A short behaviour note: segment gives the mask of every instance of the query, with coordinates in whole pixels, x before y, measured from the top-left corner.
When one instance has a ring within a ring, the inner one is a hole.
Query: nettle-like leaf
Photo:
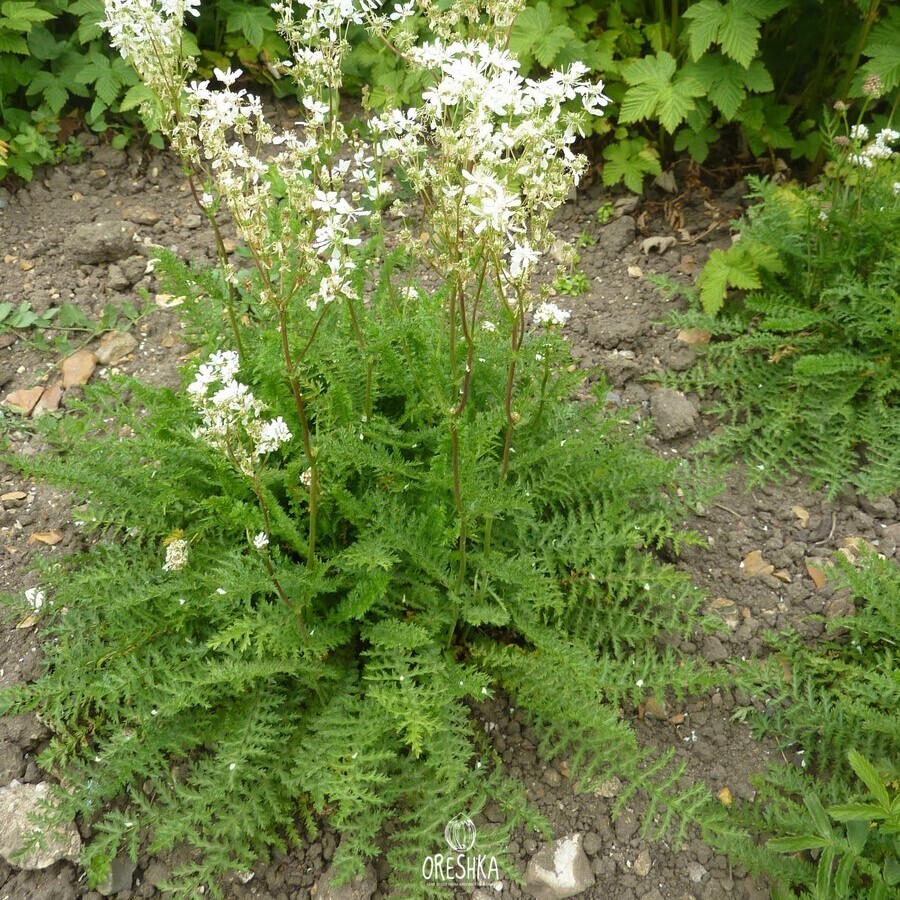
[[[745,68],[749,67],[756,55],[760,36],[760,22],[764,21],[786,6],[789,0],[727,0],[723,3],[713,0],[702,0],[688,8],[683,15],[689,22],[688,29],[691,57],[697,62],[714,42],[720,44],[724,53]]]
[[[703,96],[706,92],[702,83],[684,70],[678,71],[675,58],[664,50],[653,57],[646,57],[631,64],[623,73],[624,79],[630,86],[621,104],[619,122],[630,123],[655,117],[671,135],[695,107],[694,98]]]
[[[714,250],[697,280],[701,303],[704,310],[708,315],[716,315],[723,306],[729,288],[744,290],[756,290],[762,286],[760,272],[764,270],[775,272],[783,270],[783,265],[777,251],[768,245],[745,242],[740,242],[725,250]]]
[[[554,22],[553,15],[547,3],[542,0],[534,6],[523,9],[516,19],[510,38],[510,48],[514,53],[533,57],[541,66],[548,67],[554,64],[557,56],[567,43],[575,40],[576,35],[570,27]]]
[[[748,92],[767,92],[773,90],[773,81],[764,64],[759,60],[754,60],[749,67],[744,67],[718,53],[711,53],[703,56],[699,61],[690,63],[683,69],[705,85],[707,96],[727,120],[734,119]]]
[[[641,138],[623,140],[606,147],[603,152],[605,162],[603,168],[602,179],[605,185],[611,186],[621,181],[625,183],[626,187],[635,193],[641,192],[645,175],[656,176],[662,172],[657,151]]]
[[[233,9],[229,14],[227,20],[227,29],[232,32],[241,32],[248,43],[254,48],[259,50],[265,41],[266,33],[274,31],[275,25],[271,14],[268,9],[260,6],[240,5]]]
[[[675,150],[680,152],[687,150],[695,161],[702,164],[708,156],[710,145],[718,139],[718,131],[710,125],[705,125],[695,131],[689,124],[679,130],[675,137],[674,144]]]

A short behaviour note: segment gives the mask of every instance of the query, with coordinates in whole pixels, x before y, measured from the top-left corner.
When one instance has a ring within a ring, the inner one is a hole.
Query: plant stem
[[[286,365],[289,382],[301,423],[304,448],[310,467],[310,489],[309,512],[310,517],[307,565],[311,569],[315,563],[315,557],[319,487],[318,469],[315,451],[312,445],[312,436],[289,345],[288,337],[286,305],[282,303],[279,308],[279,315],[282,350]]]
[[[218,259],[226,282],[227,292],[226,307],[235,342],[236,349],[241,360],[245,358],[235,309],[237,298],[236,288],[226,276],[227,262],[227,253],[218,223],[212,210],[205,207],[200,200],[194,178],[196,171],[188,173],[188,181],[191,193],[195,202],[211,225],[216,245]]]

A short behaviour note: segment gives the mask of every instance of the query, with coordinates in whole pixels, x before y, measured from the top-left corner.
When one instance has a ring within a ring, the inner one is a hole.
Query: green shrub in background
[[[766,663],[745,664],[738,680],[746,691],[766,704],[743,710],[759,735],[768,735],[803,762],[800,768],[778,765],[756,783],[760,793],[752,804],[742,804],[723,820],[709,838],[755,872],[765,872],[775,881],[774,898],[804,897],[819,900],[885,900],[896,896],[900,879],[900,732],[897,727],[898,678],[896,638],[900,630],[900,567],[868,551],[856,567],[843,559],[833,571],[855,601],[854,615],[831,622],[829,639],[816,647],[804,646],[794,633],[771,638],[773,654]],[[761,846],[759,837],[772,836]]]
[[[900,75],[900,9],[881,0],[594,0],[538,0],[519,13],[508,42],[527,72],[581,62],[602,77],[619,109],[618,124],[605,120],[591,125],[603,139],[603,180],[610,186],[621,182],[635,192],[679,152],[703,164],[714,145],[724,140],[728,157],[789,156],[821,163],[821,111],[836,99],[860,97],[864,78],[877,73],[884,85],[883,115],[896,108]],[[144,95],[132,72],[99,36],[102,0],[5,0],[0,8],[0,178],[8,169],[28,180],[34,164],[53,161],[59,153],[54,141],[59,116],[78,108],[89,127],[124,145],[141,121],[134,115]],[[267,84],[278,94],[293,90],[273,65],[286,54],[270,5],[260,0],[226,0],[205,11],[186,35],[186,51],[199,55],[201,72],[236,62],[255,80]],[[396,22],[389,34],[375,39],[360,27],[349,34],[353,49],[346,59],[346,89],[367,92],[374,107],[386,101],[413,103],[424,87],[421,75],[403,66],[387,44],[409,30],[427,37],[424,16]]]
[[[0,5],[0,179],[10,172],[27,181],[32,178],[34,165],[55,162],[66,154],[65,142],[56,141],[61,116],[77,115],[85,126],[120,148],[153,124],[139,115],[139,106],[149,96],[129,63],[111,49],[98,23],[104,18],[103,0],[4,0]],[[288,88],[289,81],[274,77],[269,61],[282,59],[288,48],[277,32],[274,15],[268,3],[238,0],[224,0],[211,6],[185,33],[185,52],[198,57],[205,73],[215,66],[227,67],[235,59],[257,81],[270,84],[277,94]],[[163,146],[159,133],[152,132],[149,139],[157,147]]]
[[[900,262],[900,158],[891,148],[900,135],[889,128],[872,134],[861,120],[850,126],[845,117],[831,124],[833,157],[820,184],[811,189],[751,179],[753,206],[741,227],[740,240],[726,251],[714,250],[691,294],[698,309],[677,319],[683,326],[704,328],[714,335],[698,366],[678,380],[681,385],[716,395],[714,408],[727,424],[706,446],[729,455],[742,454],[759,478],[775,477],[789,468],[805,472],[832,497],[848,482],[869,495],[891,494],[900,484]]]

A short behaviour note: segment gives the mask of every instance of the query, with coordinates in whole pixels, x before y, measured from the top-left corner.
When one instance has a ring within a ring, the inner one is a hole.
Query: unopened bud
[[[838,112],[845,112],[850,108],[848,103],[842,100],[837,100],[833,105],[833,109]]]
[[[521,415],[518,411],[513,411],[510,416],[510,420],[513,425],[517,425],[521,419]]]

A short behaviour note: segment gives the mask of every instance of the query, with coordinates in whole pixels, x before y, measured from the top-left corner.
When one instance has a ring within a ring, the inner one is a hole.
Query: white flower
[[[166,548],[166,559],[162,569],[165,571],[177,571],[183,569],[187,563],[189,546],[185,539],[179,538],[169,542]]]
[[[869,135],[869,131],[866,125],[862,124],[851,126],[850,133],[850,138],[854,140],[864,141],[868,139]]]
[[[300,476],[299,480],[305,487],[309,488],[312,483],[312,468],[307,468]]]
[[[496,332],[496,326],[491,322],[484,319],[481,323],[481,327],[485,332],[492,333]]]
[[[24,591],[25,601],[36,611],[42,608],[45,599],[45,595],[43,591],[38,588],[31,588]]]
[[[848,158],[850,163],[855,166],[868,169],[873,168],[874,163],[869,155],[861,154],[850,154]]]
[[[255,454],[259,456],[277,450],[280,445],[291,440],[292,434],[283,420],[280,416],[275,419],[265,423],[261,426],[259,437],[256,443]]]
[[[229,87],[237,81],[243,73],[241,69],[231,70],[230,68],[224,71],[218,68],[214,68],[213,73],[220,82]]]
[[[265,532],[259,532],[252,541],[256,550],[261,551],[269,546],[269,539]]]
[[[895,196],[900,196],[900,182],[894,182],[892,186],[892,191]]]
[[[900,137],[900,132],[889,128],[885,128],[877,134],[875,139],[877,143],[884,144],[890,144],[896,142]]]
[[[571,316],[570,312],[563,310],[555,304],[550,302],[546,302],[541,304],[535,312],[533,318],[533,325],[546,325],[550,326],[555,325],[563,326]]]
[[[518,278],[519,276],[529,274],[532,269],[539,259],[541,254],[532,248],[527,240],[523,242],[514,244],[510,252],[510,262],[509,273],[512,278]]]

